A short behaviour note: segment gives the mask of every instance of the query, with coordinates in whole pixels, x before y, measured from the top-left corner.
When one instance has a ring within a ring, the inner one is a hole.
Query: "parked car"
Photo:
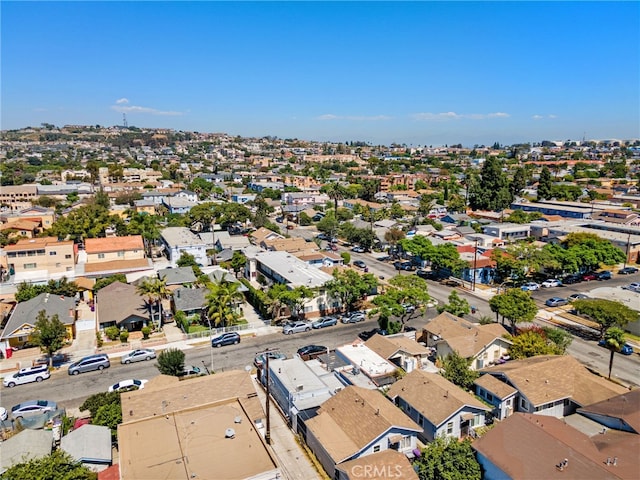
[[[12,407],[11,410],[11,414],[14,419],[20,419],[48,412],[57,410],[57,405],[55,402],[46,400],[29,400],[31,401],[26,401]]]
[[[597,274],[594,272],[589,272],[584,274],[583,273],[582,280],[585,281],[589,281],[596,280],[597,278]]]
[[[204,372],[202,372],[200,368],[192,365],[186,365],[188,366],[184,366],[183,370],[178,376],[182,378],[194,376],[199,376],[204,374]]]
[[[98,354],[96,355],[92,355],[85,357],[78,361],[71,364],[68,369],[68,375],[76,375],[78,374],[96,370],[102,370],[110,367],[109,357],[105,354]]]
[[[6,421],[8,418],[8,413],[5,407],[0,407],[0,421]]]
[[[368,331],[364,331],[359,334],[358,337],[364,341],[366,341],[372,337],[377,334],[384,336],[388,335],[387,334],[387,331],[383,329],[378,328],[374,328],[374,329]]]
[[[365,321],[366,317],[366,314],[362,312],[355,312],[347,316],[343,317],[342,319],[342,323],[357,323],[363,321]]]
[[[327,347],[319,345],[309,345],[302,347],[297,350],[298,355],[305,361],[309,360],[314,359],[328,352]]]
[[[269,361],[273,360],[282,359],[286,359],[287,357],[285,354],[277,352],[269,352],[257,355],[254,359],[254,365],[259,368],[266,362],[268,356]]]
[[[620,353],[624,354],[625,355],[630,355],[634,353],[634,351],[630,344],[625,343],[622,347],[620,351]],[[603,339],[599,341],[598,345],[604,347],[606,347],[606,341]]]
[[[399,270],[410,271],[415,271],[417,267],[410,262],[402,262],[400,265]]]
[[[548,279],[544,281],[543,281],[541,285],[541,286],[545,288],[558,287],[562,285],[561,281],[557,279]]]
[[[240,335],[236,332],[228,332],[220,335],[212,339],[211,343],[213,347],[220,347],[226,345],[234,345],[240,343]]]
[[[360,260],[355,260],[353,263],[354,266],[361,268],[366,268],[366,264],[364,261]]]
[[[639,269],[635,267],[624,267],[618,271],[618,274],[626,275],[638,273]]]
[[[581,282],[582,280],[581,276],[577,274],[570,274],[562,279],[562,283],[567,285]]]
[[[546,300],[545,305],[551,307],[557,307],[566,305],[569,303],[567,299],[559,297],[553,297]]]
[[[3,380],[3,386],[11,388],[18,385],[34,382],[41,382],[51,377],[47,365],[36,366],[23,368],[12,374],[5,376]]]
[[[567,297],[567,300],[572,301],[577,300],[590,298],[585,294],[579,293],[575,293],[570,295]]]
[[[355,246],[350,250],[356,253],[364,253],[365,251],[365,249],[363,247],[359,246]]]
[[[60,367],[61,365],[70,361],[69,355],[65,353],[54,354],[51,358],[51,362],[52,366],[56,367]],[[49,358],[46,356],[39,358],[33,362],[33,366],[42,366],[40,365],[49,366]]]
[[[129,380],[124,380],[112,385],[108,388],[108,392],[121,391],[119,392],[125,391],[129,391],[143,389],[148,380],[144,379],[145,380],[133,379],[127,379]]]
[[[416,308],[416,306],[412,304],[406,303],[401,304],[402,307],[406,313],[411,313],[415,312]]]
[[[633,282],[628,285],[623,286],[622,288],[628,290],[635,292],[640,292],[640,282]]]
[[[521,286],[521,289],[525,291],[534,291],[539,289],[541,285],[535,282],[527,282]]]
[[[128,364],[141,361],[147,361],[156,358],[156,352],[151,349],[137,349],[127,353],[121,357],[121,364]]]
[[[318,320],[313,322],[312,324],[312,328],[317,329],[323,328],[336,325],[338,321],[336,317],[330,316],[325,316],[327,317],[323,317]]]
[[[283,326],[283,333],[288,335],[290,334],[310,331],[312,327],[310,323],[302,321],[297,321],[293,322],[289,322]]]
[[[603,271],[597,273],[597,280],[601,280],[600,281],[604,280],[608,280],[612,279],[612,273],[609,271]]]

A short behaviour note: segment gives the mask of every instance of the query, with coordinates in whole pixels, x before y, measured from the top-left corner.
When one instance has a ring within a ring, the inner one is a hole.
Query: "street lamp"
[[[208,314],[205,313],[205,318],[209,326],[210,330],[210,358],[211,372],[214,372],[213,363],[213,332],[212,327]]]
[[[629,232],[625,251],[625,259],[623,268],[626,268],[628,259],[629,259],[630,243],[631,232]]]

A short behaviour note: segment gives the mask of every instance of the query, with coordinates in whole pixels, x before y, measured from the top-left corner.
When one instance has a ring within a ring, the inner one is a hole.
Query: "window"
[[[380,451],[380,445],[375,445],[373,448],[373,452],[376,453]]]
[[[34,269],[38,266],[37,265],[36,263],[26,263],[24,264],[23,265],[23,269],[27,270],[28,269]]]
[[[65,254],[65,259],[71,259],[72,257],[72,255],[70,254]]]
[[[411,437],[407,436],[403,436],[399,443],[399,449],[402,450],[406,449],[411,447]]]
[[[123,251],[119,251],[118,253],[117,251],[117,256],[121,258],[125,256],[125,252]]]
[[[56,263],[55,266],[56,268],[60,268],[61,267],[61,263]]]
[[[103,259],[105,258],[105,254],[103,253],[99,253],[98,255],[98,259]]]
[[[523,398],[521,398],[520,401],[520,408],[524,410],[528,410],[528,405],[527,401]]]
[[[487,392],[486,395],[486,399],[490,402],[494,401],[493,400],[493,395]]]
[[[56,256],[57,254],[57,252],[55,251],[50,251],[49,254],[51,256]]]
[[[453,433],[453,422],[448,422],[446,428],[446,432],[449,436],[450,435]]]

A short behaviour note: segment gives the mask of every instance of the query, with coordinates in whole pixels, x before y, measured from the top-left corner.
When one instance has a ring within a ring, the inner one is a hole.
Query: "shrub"
[[[129,335],[129,332],[126,330],[124,330],[120,332],[119,337],[121,342],[123,343],[127,343]]]
[[[151,328],[147,326],[146,326],[141,329],[142,336],[143,334],[143,339],[146,340],[149,338],[151,332]]]
[[[171,348],[161,351],[157,358],[157,362],[156,366],[161,373],[165,375],[178,376],[183,372],[184,366],[185,354],[181,350],[174,348]]]
[[[115,340],[119,337],[120,331],[117,326],[110,326],[112,327],[108,327],[104,330],[104,334],[111,340]]]
[[[97,331],[99,332],[96,332],[96,343],[98,348],[100,348],[102,347],[104,343],[103,338],[101,332]]]
[[[82,411],[86,410],[90,411],[92,417],[96,417],[95,416],[98,410],[101,406],[110,404],[114,403],[120,406],[120,394],[117,392],[101,392],[96,394],[89,396],[80,407],[81,412]]]

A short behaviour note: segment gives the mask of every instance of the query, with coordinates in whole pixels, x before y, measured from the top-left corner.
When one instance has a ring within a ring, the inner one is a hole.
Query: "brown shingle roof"
[[[499,380],[492,375],[486,374],[479,377],[474,383],[475,384],[483,388],[497,397],[502,400],[512,395],[518,391],[506,383]]]
[[[336,466],[336,470],[343,472],[343,476],[339,477],[349,480],[361,480],[364,476],[373,480],[375,477],[373,472],[379,475],[378,479],[391,478],[395,480],[419,480],[418,474],[414,471],[406,455],[391,449],[387,449],[380,452],[370,455],[363,456],[351,461],[345,462]]]
[[[354,386],[349,386],[339,392],[324,403],[319,410],[319,414],[307,422],[307,427],[319,441],[333,459],[335,463],[339,463],[356,453],[392,427],[399,427],[420,432],[421,428],[381,394],[376,390],[370,390]]]
[[[400,350],[410,355],[421,355],[428,356],[429,352],[425,347],[410,339],[403,335],[399,336],[386,337],[376,334],[369,339],[365,343],[368,347],[379,355],[386,359],[388,359]]]
[[[566,398],[570,398],[580,405],[588,405],[624,393],[626,389],[591,373],[574,358],[568,355],[562,356],[546,355],[511,361],[504,364],[490,367],[482,371],[495,375],[504,374],[514,386],[535,406],[541,405]]]
[[[600,480],[622,478],[637,479],[639,468],[637,452],[628,452],[628,448],[621,448],[618,457],[618,466],[606,466],[607,455],[599,450],[587,436],[555,417],[516,413],[497,425],[472,444],[473,448],[485,457],[511,478],[525,480],[533,480],[563,478],[586,480]],[[567,458],[567,465],[562,472],[555,466]],[[637,448],[637,435],[629,434],[636,437],[635,448]]]
[[[434,425],[439,426],[454,414],[466,405],[486,411],[492,410],[475,398],[438,374],[429,373],[422,370],[413,370],[399,381],[392,385],[387,394],[390,398],[400,397],[409,403]]]
[[[141,259],[123,260],[116,260],[104,262],[90,263],[86,263],[84,266],[84,270],[85,274],[100,272],[104,272],[121,271],[119,272],[134,270],[141,270],[151,268],[150,264],[150,260],[146,258]]]
[[[592,414],[620,419],[637,433],[640,434],[640,389],[637,389],[578,409],[578,413],[587,415]]]
[[[466,358],[474,357],[497,338],[501,338],[509,332],[501,325],[497,323],[486,325],[477,325],[449,313],[443,312],[428,323],[423,329],[428,332],[439,336],[448,344],[450,348]]]

